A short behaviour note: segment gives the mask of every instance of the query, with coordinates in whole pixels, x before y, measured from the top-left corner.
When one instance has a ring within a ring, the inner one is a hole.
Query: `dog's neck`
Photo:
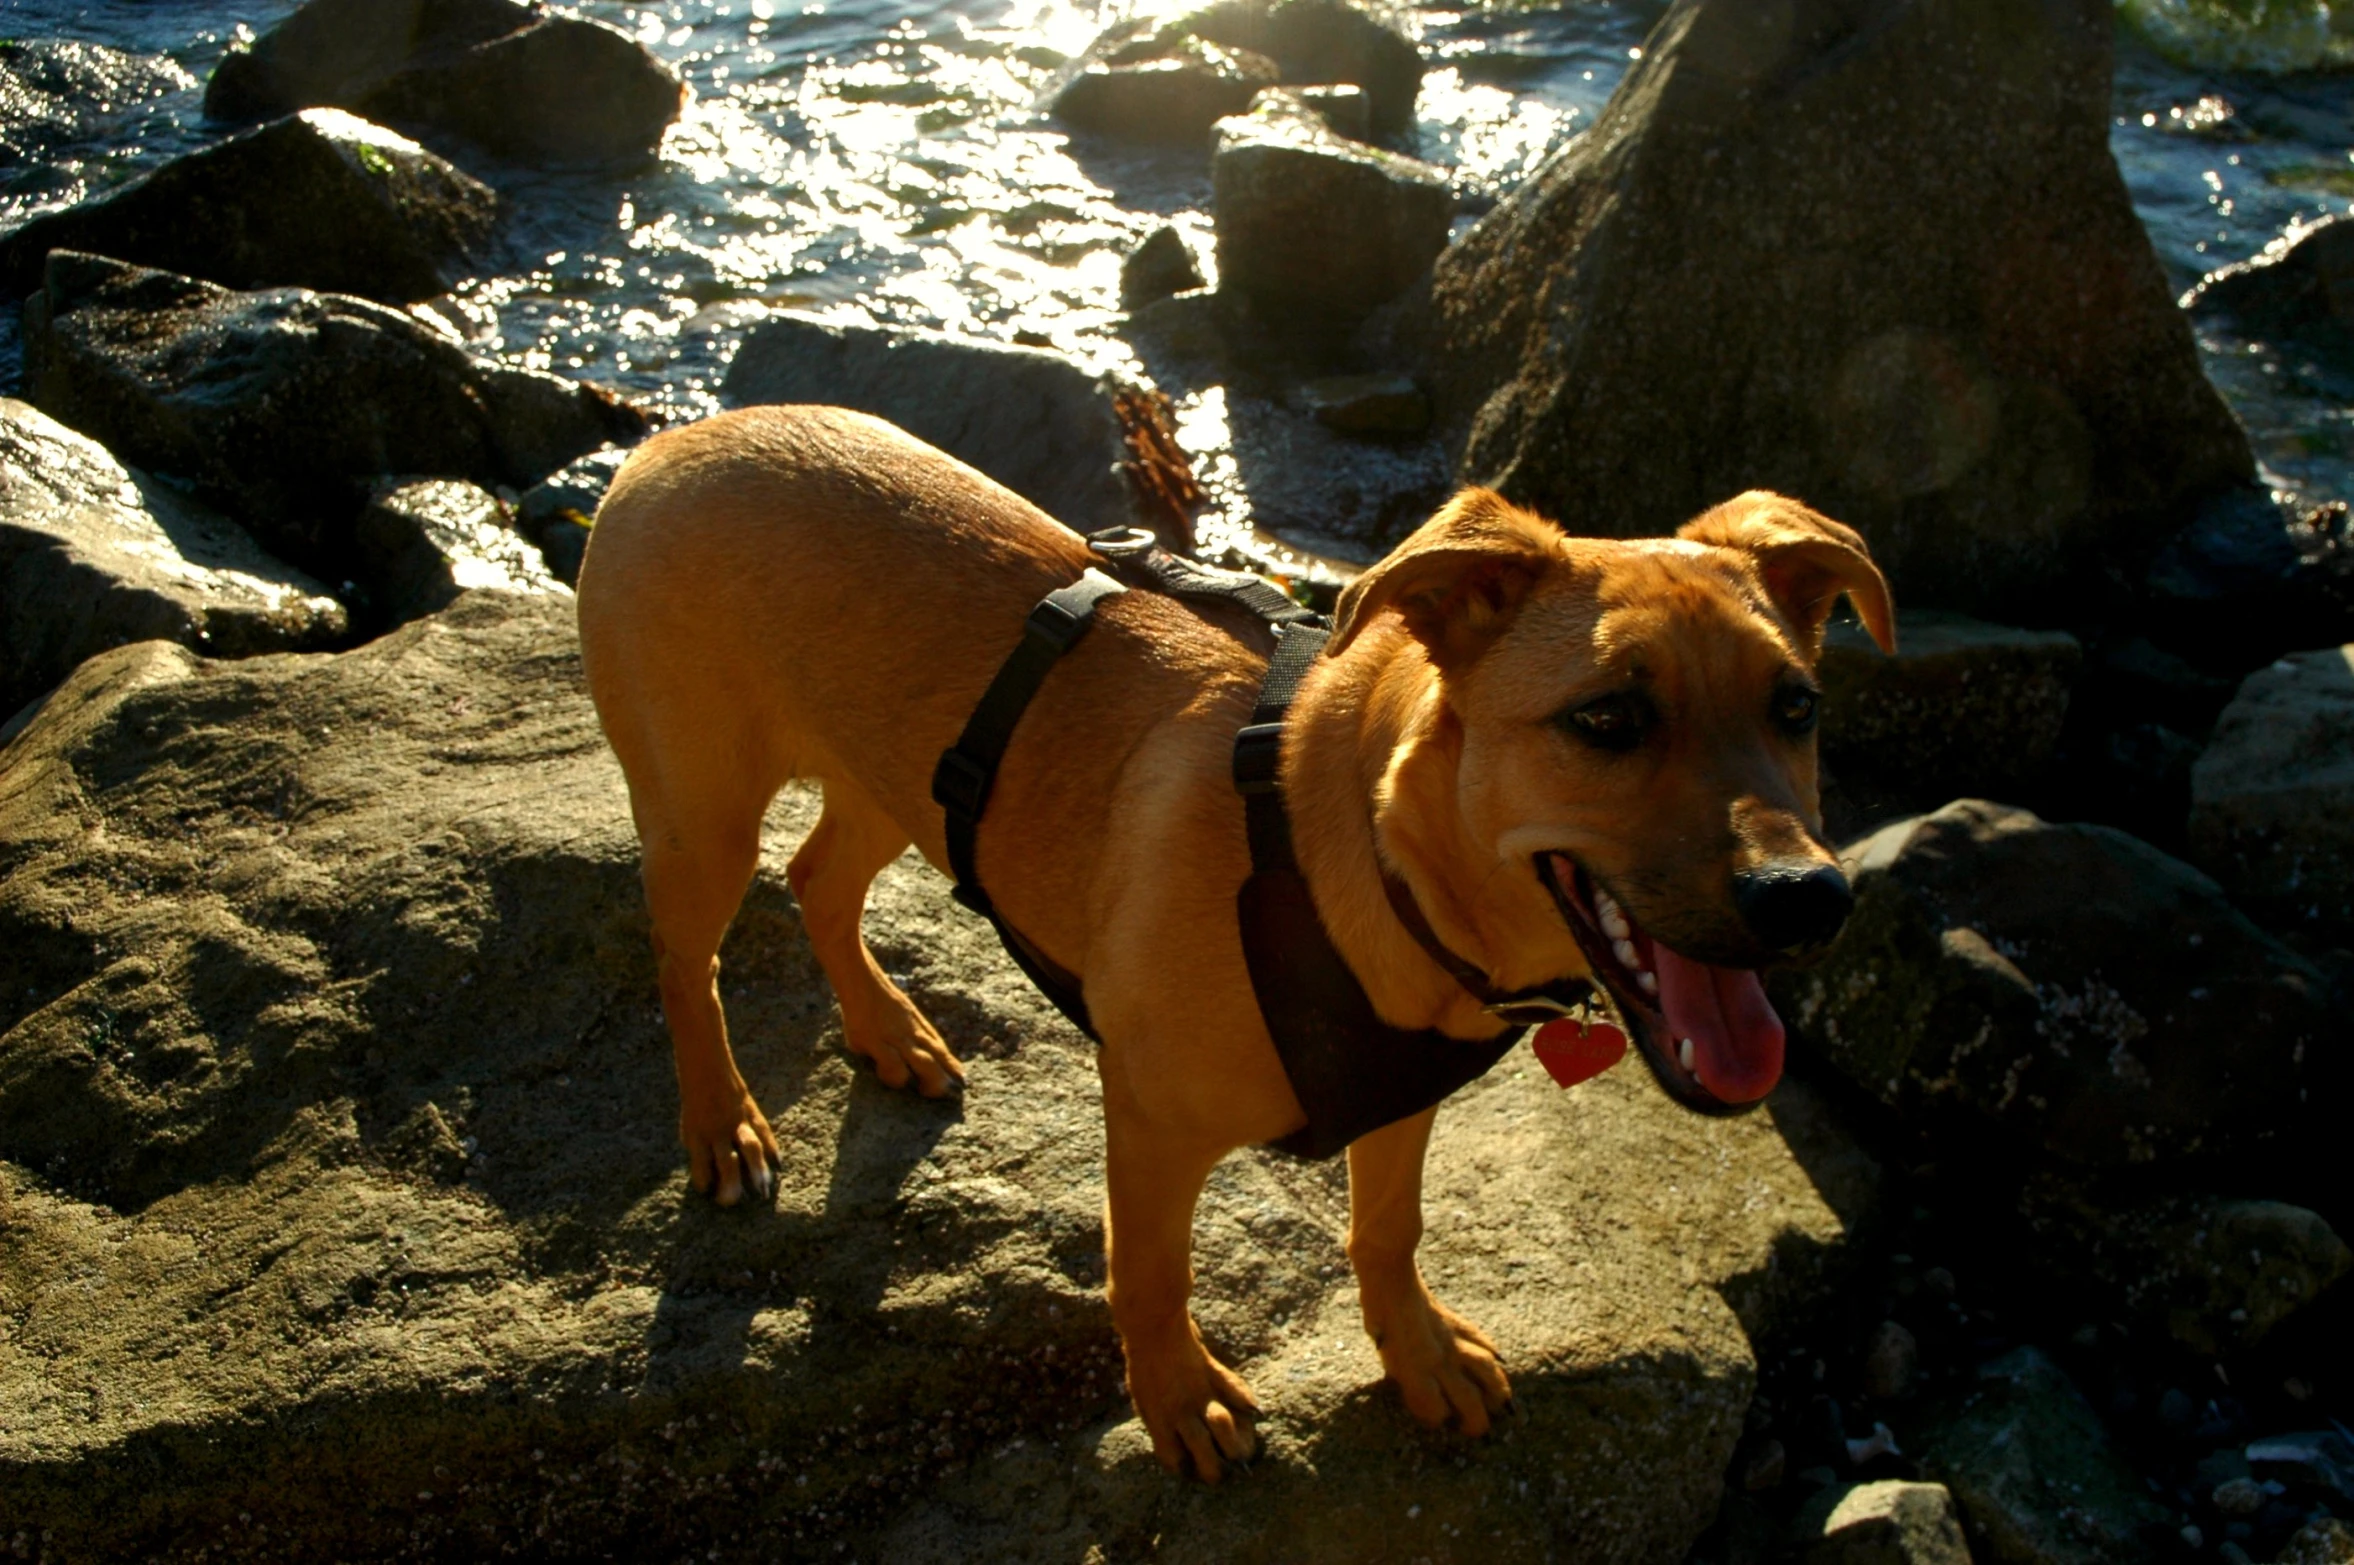
[[[1380,626],[1362,635],[1341,657],[1318,664],[1293,708],[1285,773],[1295,851],[1331,937],[1383,1016],[1400,1027],[1434,1027],[1465,1038],[1492,1036],[1501,1025],[1421,947],[1391,909],[1382,881],[1385,871],[1405,883],[1441,941],[1507,991],[1585,970],[1573,940],[1529,866],[1502,863],[1472,838],[1455,797],[1462,731],[1419,644],[1398,628]]]

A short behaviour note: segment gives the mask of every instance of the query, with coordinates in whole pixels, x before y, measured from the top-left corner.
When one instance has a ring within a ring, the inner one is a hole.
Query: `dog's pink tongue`
[[[1651,956],[1659,982],[1661,1006],[1677,1048],[1687,1037],[1693,1044],[1692,1069],[1703,1087],[1722,1102],[1747,1103],[1764,1097],[1778,1082],[1784,1058],[1784,1028],[1754,971],[1717,968],[1687,959],[1656,942]]]

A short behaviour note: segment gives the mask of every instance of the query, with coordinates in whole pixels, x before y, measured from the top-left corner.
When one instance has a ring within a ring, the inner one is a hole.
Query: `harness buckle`
[[[934,773],[931,790],[934,800],[948,812],[976,824],[982,816],[993,780],[992,772],[961,750],[952,747],[942,753]]]
[[[1246,796],[1274,793],[1279,789],[1279,762],[1283,726],[1280,722],[1247,725],[1237,732],[1233,749],[1232,774],[1237,791]]]
[[[1073,612],[1049,597],[1038,604],[1027,618],[1026,629],[1028,634],[1045,643],[1059,656],[1075,644],[1090,623],[1087,614]]]

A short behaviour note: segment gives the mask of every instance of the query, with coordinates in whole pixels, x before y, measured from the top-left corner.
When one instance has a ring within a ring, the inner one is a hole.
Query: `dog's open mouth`
[[[1740,1113],[1757,1106],[1780,1080],[1784,1057],[1785,1031],[1755,971],[1698,963],[1651,939],[1573,859],[1562,853],[1539,854],[1536,867],[1630,1035],[1661,1087],[1685,1107],[1708,1114]]]

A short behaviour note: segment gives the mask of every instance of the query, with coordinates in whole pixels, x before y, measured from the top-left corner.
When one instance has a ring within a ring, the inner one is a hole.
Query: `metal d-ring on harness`
[[[1249,723],[1236,733],[1233,779],[1244,799],[1253,872],[1238,894],[1238,919],[1255,997],[1308,1124],[1274,1146],[1307,1159],[1332,1156],[1360,1136],[1429,1108],[1485,1073],[1516,1044],[1526,1026],[1582,1011],[1592,990],[1582,979],[1509,994],[1494,990],[1482,972],[1443,946],[1403,883],[1387,881],[1390,902],[1409,931],[1437,962],[1510,1027],[1495,1039],[1476,1041],[1385,1024],[1324,929],[1296,859],[1278,774],[1284,718],[1330,632],[1326,621],[1259,577],[1211,569],[1158,549],[1149,534],[1129,527],[1090,535],[1089,545],[1118,580],[1096,568],[1043,600],[1030,614],[1022,639],[987,688],[958,741],[941,755],[933,780],[933,798],[943,806],[955,900],[990,920],[1015,963],[1078,1028],[1096,1039],[1078,978],[1052,961],[1000,915],[977,877],[975,842],[997,771],[1020,718],[1056,661],[1085,635],[1099,602],[1131,586],[1185,599],[1235,602],[1266,621],[1278,637]]]

